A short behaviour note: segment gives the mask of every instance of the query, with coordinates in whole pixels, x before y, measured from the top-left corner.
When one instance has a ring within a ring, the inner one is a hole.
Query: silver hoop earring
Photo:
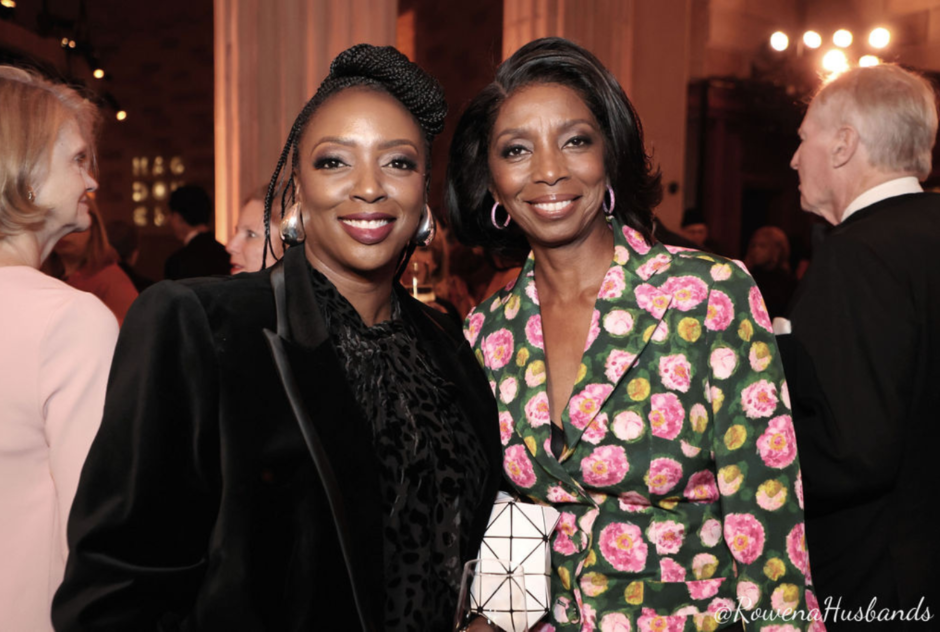
[[[436,234],[436,222],[433,214],[428,205],[425,205],[423,214],[420,222],[413,236],[412,241],[417,247],[426,247],[431,244]]]
[[[295,246],[305,241],[305,232],[303,222],[302,204],[299,198],[294,203],[284,214],[280,223],[280,228],[281,238],[288,246]]]
[[[602,208],[604,213],[607,218],[612,218],[615,207],[615,196],[614,191],[608,183],[607,188],[607,192],[610,198],[610,203],[609,208],[605,199],[602,204]]]
[[[30,203],[34,202],[36,197],[35,194],[34,190],[30,187],[27,191],[27,199]]]
[[[510,224],[511,218],[507,211],[506,215],[506,219],[504,223],[500,224],[497,222],[496,215],[497,208],[499,207],[499,203],[495,202],[491,210],[491,221],[494,227],[498,229],[505,229]]]

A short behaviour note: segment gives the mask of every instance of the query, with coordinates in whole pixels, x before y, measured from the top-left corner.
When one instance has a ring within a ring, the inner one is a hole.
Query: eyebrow
[[[349,147],[354,147],[358,144],[352,139],[334,136],[327,136],[320,139],[313,147],[313,151],[322,144],[329,143],[337,144]],[[410,139],[392,139],[381,143],[377,146],[379,150],[386,150],[394,147],[405,146],[409,146],[418,152],[418,147]]]
[[[563,131],[580,124],[585,124],[596,130],[597,126],[594,122],[589,119],[575,119],[571,120],[567,120],[558,128]],[[497,141],[504,136],[509,135],[523,135],[526,130],[523,128],[511,128],[504,131],[497,135],[494,140]]]

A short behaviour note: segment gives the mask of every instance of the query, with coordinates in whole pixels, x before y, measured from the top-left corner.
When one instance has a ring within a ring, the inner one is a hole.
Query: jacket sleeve
[[[736,593],[741,612],[752,615],[747,628],[761,630],[768,626],[789,625],[796,630],[812,629],[809,612],[817,603],[808,588],[809,561],[805,543],[801,476],[786,380],[763,300],[751,277],[741,268],[733,264],[730,279],[713,284],[709,296],[706,343],[709,368],[708,392],[713,423],[713,444],[722,512],[724,540],[737,564]]]
[[[220,482],[217,419],[218,370],[212,332],[201,304],[191,290],[175,283],[161,283],[147,290],[131,308],[120,333],[107,391],[103,420],[84,467],[69,522],[68,537],[71,552],[64,581],[53,602],[53,622],[58,631],[175,630],[190,610],[206,570],[208,543],[218,510]]]
[[[864,245],[835,235],[823,250],[806,280],[807,284],[793,310],[793,341],[788,341],[787,370],[801,371],[793,393],[797,413],[795,421],[806,473],[808,506],[815,513],[826,513],[865,503],[894,489],[903,453],[905,426],[894,422],[909,418],[918,385],[917,373],[923,362],[928,361],[916,335],[924,320],[913,305],[909,282],[895,277],[885,264]]]

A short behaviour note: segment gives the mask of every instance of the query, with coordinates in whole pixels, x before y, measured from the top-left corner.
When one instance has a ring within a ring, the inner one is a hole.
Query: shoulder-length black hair
[[[605,139],[605,168],[616,197],[615,213],[624,222],[641,233],[648,241],[652,241],[653,209],[662,199],[661,174],[653,165],[644,147],[642,127],[634,107],[615,78],[591,52],[565,39],[552,37],[535,40],[522,47],[498,68],[495,80],[470,102],[460,119],[451,144],[446,179],[445,201],[456,236],[467,245],[481,245],[501,251],[516,251],[527,246],[524,235],[512,225],[506,229],[498,229],[492,224],[490,210],[495,201],[487,189],[492,180],[488,164],[489,139],[500,108],[507,98],[521,88],[534,84],[558,84],[576,90],[597,120]]]

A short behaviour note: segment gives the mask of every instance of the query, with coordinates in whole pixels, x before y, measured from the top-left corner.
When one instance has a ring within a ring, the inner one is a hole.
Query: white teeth
[[[342,219],[343,222],[353,227],[365,229],[372,229],[379,228],[391,222],[387,219],[369,220],[347,219]]]
[[[571,203],[571,200],[567,200],[563,201],[546,203],[537,203],[533,205],[539,209],[545,211],[551,212],[555,212],[559,211],[567,206]]]

